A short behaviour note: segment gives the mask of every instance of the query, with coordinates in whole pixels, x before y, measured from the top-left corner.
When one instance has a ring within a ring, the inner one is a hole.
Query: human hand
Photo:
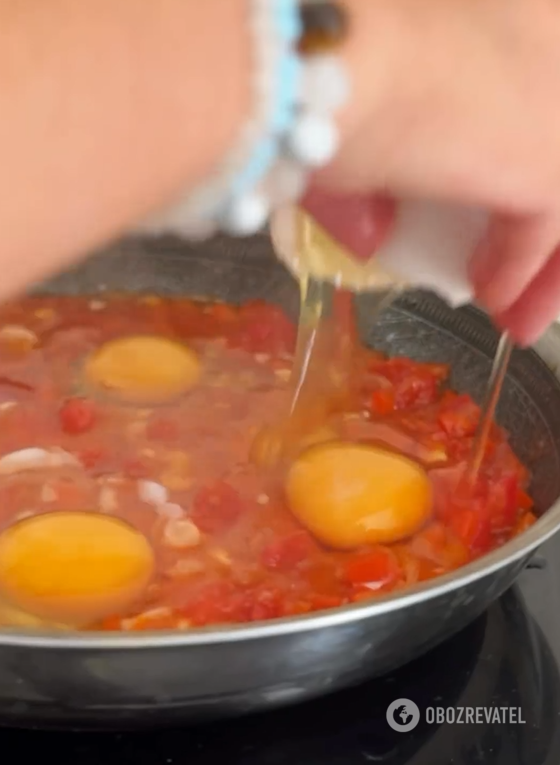
[[[551,0],[401,0],[349,0],[357,21],[345,52],[354,87],[351,105],[343,116],[343,147],[335,163],[318,177],[305,205],[326,228],[359,256],[367,257],[390,228],[391,205],[386,198],[404,196],[430,197],[487,207],[492,213],[487,236],[472,257],[470,272],[478,301],[520,344],[532,343],[560,311],[560,7]],[[340,195],[350,195],[341,203]]]

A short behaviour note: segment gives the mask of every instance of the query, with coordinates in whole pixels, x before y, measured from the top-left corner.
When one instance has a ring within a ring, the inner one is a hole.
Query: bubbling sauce
[[[259,301],[237,305],[129,294],[98,297],[27,297],[0,308],[0,624],[29,628],[53,625],[62,629],[150,630],[257,621],[333,608],[397,591],[453,570],[505,542],[534,522],[527,471],[514,454],[502,429],[494,425],[473,493],[467,498],[456,491],[478,424],[479,410],[470,398],[448,389],[446,366],[386,357],[356,341],[346,347],[346,393],[306,427],[305,438],[294,440],[292,454],[274,470],[264,470],[254,459],[255,438],[265,425],[275,427],[289,407],[293,391],[289,382],[296,346],[296,327],[278,306]]]

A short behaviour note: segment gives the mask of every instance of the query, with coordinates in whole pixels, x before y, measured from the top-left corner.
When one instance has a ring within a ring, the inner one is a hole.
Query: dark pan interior
[[[264,235],[247,240],[216,239],[204,244],[191,245],[172,239],[146,240],[125,240],[94,256],[80,266],[38,286],[35,291],[60,294],[95,293],[106,290],[148,291],[161,294],[212,297],[237,303],[252,298],[263,298],[280,304],[293,315],[297,316],[298,292],[295,282],[274,258],[268,238]],[[487,320],[480,312],[471,308],[454,311],[432,295],[424,293],[410,293],[385,312],[374,328],[368,322],[368,296],[359,297],[360,322],[364,340],[390,353],[452,364],[452,387],[469,393],[480,402],[489,372],[498,337]],[[540,513],[549,508],[560,496],[560,384],[537,355],[531,351],[515,351],[497,414],[498,420],[510,433],[513,447],[532,472],[534,497]]]

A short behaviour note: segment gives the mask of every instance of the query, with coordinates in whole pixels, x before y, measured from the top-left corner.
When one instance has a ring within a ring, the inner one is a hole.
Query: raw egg
[[[154,336],[131,336],[117,339],[106,343],[90,356],[85,365],[85,375],[90,384],[98,388],[136,402],[150,402],[169,399],[181,394],[196,384],[200,375],[200,362],[196,354],[186,346],[165,338]]]
[[[427,475],[418,464],[400,455],[374,447],[338,442],[314,447],[303,453],[293,464],[288,473],[285,486],[288,503],[294,515],[316,538],[330,547],[348,549],[367,544],[395,542],[411,535],[427,521],[432,507],[431,486]]]
[[[6,529],[0,536],[0,594],[13,605],[39,617],[76,625],[87,624],[126,608],[140,596],[150,581],[154,567],[154,557],[152,549],[145,537],[129,525],[115,518],[84,512],[55,512],[26,519]]]

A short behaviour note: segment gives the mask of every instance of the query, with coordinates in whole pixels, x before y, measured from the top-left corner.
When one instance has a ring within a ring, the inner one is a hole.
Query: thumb
[[[386,197],[367,195],[359,195],[337,196],[319,189],[313,189],[307,194],[302,203],[305,210],[340,244],[359,260],[368,260],[374,254],[389,232],[394,216],[395,203]]]

